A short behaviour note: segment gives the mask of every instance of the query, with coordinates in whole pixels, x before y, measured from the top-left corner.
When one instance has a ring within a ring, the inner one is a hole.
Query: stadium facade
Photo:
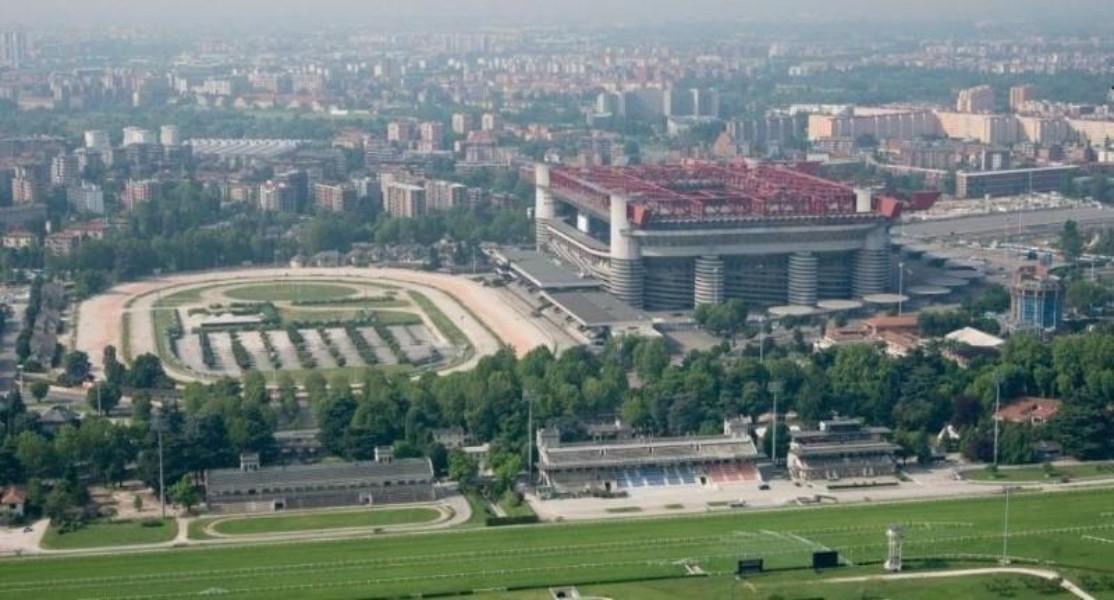
[[[538,430],[536,441],[539,452],[538,469],[544,493],[554,495],[589,493],[619,493],[641,488],[692,485],[707,486],[761,481],[761,475],[755,463],[760,455],[751,437],[749,419],[725,419],[723,435],[675,437],[671,438],[633,438],[617,440],[567,443],[561,442],[559,429],[551,426]]]
[[[846,299],[884,292],[892,288],[894,267],[890,252],[889,219],[873,208],[870,195],[786,166],[692,162],[679,165],[571,168],[540,164],[535,167],[535,210],[537,250],[557,256],[583,273],[601,280],[610,292],[635,307],[651,310],[677,310],[738,297],[752,305],[813,305],[825,299]]]

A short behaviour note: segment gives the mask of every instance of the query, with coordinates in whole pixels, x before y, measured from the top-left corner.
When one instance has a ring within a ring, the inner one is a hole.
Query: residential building
[[[449,181],[435,180],[429,180],[425,182],[426,210],[431,211],[450,210],[458,206],[462,206],[466,202],[467,187],[461,184]]]
[[[424,152],[433,152],[443,149],[444,141],[444,127],[442,123],[434,121],[427,121],[420,124],[420,132],[419,151]]]
[[[956,198],[977,198],[1016,195],[1060,190],[1065,179],[1074,175],[1079,170],[1075,165],[1056,166],[987,171],[961,171],[956,174]]]
[[[486,113],[482,115],[481,124],[481,129],[484,131],[497,131],[502,129],[502,120],[498,114],[494,113]]]
[[[38,237],[34,234],[25,230],[17,229],[6,233],[0,238],[3,248],[10,249],[17,249],[28,248],[34,245]]]
[[[341,212],[354,206],[356,198],[356,191],[352,183],[338,183],[334,184],[316,183],[314,189],[314,196],[315,204],[318,208],[334,212]]]
[[[65,187],[73,184],[79,179],[80,175],[76,157],[72,154],[66,153],[55,155],[51,162],[50,177],[51,186]]]
[[[392,216],[413,218],[424,214],[426,210],[426,191],[424,187],[400,182],[391,182],[386,185],[386,192],[384,196],[384,210]]]
[[[297,198],[294,188],[285,182],[270,180],[260,185],[258,197],[260,209],[266,211],[288,212],[290,213],[297,212]]]
[[[988,85],[982,85],[962,90],[958,94],[956,104],[956,111],[962,113],[989,113],[994,112],[995,104],[995,97],[993,88]]]
[[[466,113],[453,113],[451,121],[451,127],[453,134],[461,136],[466,136],[474,127],[473,121],[470,115]]]
[[[1035,88],[1031,85],[1026,84],[1011,87],[1009,93],[1009,107],[1012,112],[1020,112],[1025,104],[1030,101],[1035,99]]]
[[[125,187],[120,197],[121,205],[125,210],[131,210],[140,204],[151,201],[155,196],[161,192],[161,182],[154,179],[130,179],[125,183]]]
[[[70,185],[67,189],[67,201],[70,206],[79,211],[100,214],[104,214],[105,210],[104,201],[104,193],[100,186],[90,182],[82,181],[76,185]]]
[[[123,138],[122,145],[126,147],[135,144],[148,144],[153,145],[158,143],[158,136],[152,131],[137,127],[125,127],[123,130]]]

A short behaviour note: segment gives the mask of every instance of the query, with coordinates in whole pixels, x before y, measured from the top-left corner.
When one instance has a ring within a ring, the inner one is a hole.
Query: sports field
[[[714,576],[729,573],[738,557],[763,557],[770,568],[803,568],[816,548],[834,548],[858,566],[838,573],[874,573],[886,550],[885,527],[896,522],[906,524],[906,561],[916,568],[918,559],[943,557],[951,566],[967,561],[991,561],[1002,552],[1004,496],[930,502],[810,508],[603,522],[475,529],[326,542],[170,550],[130,555],[9,560],[0,562],[0,596],[47,598],[124,597],[171,597],[229,593],[239,598],[342,598],[461,592],[494,588],[514,591],[560,584],[597,585],[613,582],[627,585],[654,578],[680,577],[693,565]],[[1043,494],[1019,493],[1010,497],[1009,553],[1016,564],[1029,560],[1052,561],[1041,566],[1071,569],[1073,574],[1114,575],[1114,490],[1108,488]],[[771,577],[799,582],[815,576],[804,570]],[[711,585],[693,577],[690,585]]]
[[[211,528],[217,533],[227,535],[240,535],[363,527],[375,527],[397,525],[427,523],[435,520],[442,514],[438,511],[430,508],[405,508],[350,511],[332,511],[274,516],[241,517],[215,520]]]
[[[296,282],[258,284],[235,287],[224,292],[226,297],[236,300],[257,302],[276,301],[325,301],[338,300],[356,295],[359,291],[354,287],[329,283]]]

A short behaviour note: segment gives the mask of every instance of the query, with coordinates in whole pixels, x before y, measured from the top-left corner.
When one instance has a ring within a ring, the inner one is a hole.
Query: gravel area
[[[411,328],[416,326],[391,326],[387,328],[395,337],[404,352],[411,362],[420,364],[430,360],[433,354],[433,349],[430,345],[415,337],[411,331]]]
[[[305,339],[307,348],[314,357],[319,368],[334,368],[338,365],[330,353],[324,340],[321,338],[316,329],[301,329],[300,332]]]
[[[269,357],[261,335],[258,331],[245,331],[239,333],[240,341],[252,356],[254,365],[257,370],[274,370],[275,368]]]
[[[231,338],[230,334],[225,332],[215,332],[209,334],[209,340],[217,360],[218,372],[235,376],[239,376],[242,373],[233,356]]]
[[[341,353],[345,358],[349,366],[367,366],[359,352],[349,337],[346,330],[339,328],[327,330],[334,345]]]
[[[374,327],[360,327],[358,330],[372,347],[378,359],[380,364],[389,365],[396,365],[399,361],[391,349],[386,343],[378,334]]]

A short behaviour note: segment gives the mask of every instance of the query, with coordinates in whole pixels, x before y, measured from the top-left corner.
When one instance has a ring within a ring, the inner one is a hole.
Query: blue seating
[[[669,485],[680,485],[682,482],[680,475],[677,472],[674,467],[665,467],[665,474],[666,480]]]
[[[647,467],[640,470],[647,481],[648,486],[661,486],[665,485],[665,474],[659,467]]]
[[[696,484],[696,477],[688,466],[678,466],[677,469],[682,483],[687,484]]]

